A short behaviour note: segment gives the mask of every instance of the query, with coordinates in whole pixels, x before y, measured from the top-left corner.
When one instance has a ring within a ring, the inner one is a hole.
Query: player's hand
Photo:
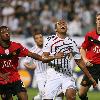
[[[55,59],[59,59],[64,58],[64,53],[62,52],[57,53],[55,55]]]
[[[93,88],[97,87],[97,85],[96,81],[92,78],[90,79],[93,85]]]
[[[8,81],[9,80],[8,75],[11,73],[10,72],[0,75],[4,80],[4,81]]]
[[[92,67],[93,65],[91,62],[92,60],[85,59],[84,61],[86,66],[88,67]]]

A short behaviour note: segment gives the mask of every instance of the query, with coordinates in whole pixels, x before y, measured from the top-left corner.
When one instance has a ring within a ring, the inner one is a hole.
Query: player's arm
[[[80,50],[80,51],[82,58],[84,61],[86,66],[93,66],[93,63],[92,65],[91,60],[87,59],[86,54],[86,48],[85,50],[82,46]]]
[[[87,59],[86,54],[87,50],[92,47],[90,46],[92,45],[88,38],[89,38],[89,33],[87,33],[85,37],[85,39],[81,46],[80,51],[82,58],[85,63],[86,66],[93,66],[93,64],[92,64],[90,59]]]
[[[36,60],[43,61],[42,56],[39,55],[35,53],[29,51],[27,56],[32,58]]]
[[[86,67],[84,62],[81,56],[78,48],[75,42],[73,44],[73,48],[72,53],[76,63],[81,69],[84,73],[89,79],[89,81],[90,79],[93,83],[94,88],[96,86],[96,82],[91,75],[88,70],[87,67]]]
[[[51,56],[49,52],[44,52],[42,56],[43,59],[46,59],[42,62],[47,62],[47,63],[55,59],[60,59],[64,57],[64,53],[62,52],[57,53],[53,55],[52,54]]]
[[[9,73],[1,73],[0,71],[0,77],[4,79],[4,81],[5,81],[9,80],[8,75],[11,73],[7,72]]]
[[[57,53],[56,55],[50,56],[49,53],[43,53],[43,55],[41,56],[35,53],[29,52],[28,51],[28,56],[31,57],[36,60],[43,61],[45,63],[47,63],[55,59],[59,59],[63,57],[63,53]]]
[[[96,82],[91,75],[88,70],[86,66],[85,65],[84,61],[81,59],[75,59],[76,64],[79,66],[84,73],[89,79],[89,81],[90,79],[93,83],[94,88],[96,86]]]

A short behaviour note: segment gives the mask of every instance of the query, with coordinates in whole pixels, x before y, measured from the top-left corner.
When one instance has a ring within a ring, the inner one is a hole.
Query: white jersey
[[[26,57],[25,61],[24,62],[30,63],[34,63],[36,66],[35,70],[35,74],[41,74],[45,72],[46,72],[47,68],[47,64],[42,62],[43,61],[39,61],[34,59],[30,57]],[[40,48],[36,46],[34,47],[32,47],[30,51],[38,54],[41,55],[43,54],[43,49]]]
[[[59,38],[57,35],[52,35],[54,36],[51,36],[47,38],[47,42],[44,46],[43,52],[50,52],[52,56],[53,53],[53,55],[59,52],[64,52],[65,57],[61,59],[56,59],[50,62],[50,66],[52,67],[57,71],[62,73],[66,75],[72,75],[72,69],[70,65],[70,55],[72,54],[75,60],[76,59],[81,59],[80,53],[78,48],[77,47],[76,43],[69,37],[67,37],[64,39]]]

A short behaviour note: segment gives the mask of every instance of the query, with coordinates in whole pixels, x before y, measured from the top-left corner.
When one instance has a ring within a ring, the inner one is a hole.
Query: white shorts
[[[43,99],[55,99],[56,96],[63,92],[64,93],[65,93],[67,89],[71,88],[76,89],[75,80],[73,77],[65,76],[61,73],[56,72],[54,69],[50,68],[47,70],[47,80],[45,86],[43,97]]]
[[[46,83],[46,73],[40,73],[42,74],[37,74],[35,75],[38,87],[39,91],[39,92],[42,96],[42,91],[44,94],[44,87]]]

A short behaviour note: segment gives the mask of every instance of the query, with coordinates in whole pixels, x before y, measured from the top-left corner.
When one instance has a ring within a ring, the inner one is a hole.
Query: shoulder
[[[68,42],[72,44],[75,44],[77,46],[76,42],[70,37],[68,37]]]
[[[20,49],[25,48],[21,43],[13,42],[11,42],[11,47],[15,49]]]
[[[48,36],[47,39],[46,37],[47,41],[50,41],[55,38],[55,35],[50,35],[52,36]]]
[[[70,37],[66,37],[64,41],[71,42],[76,42]]]
[[[30,51],[33,52],[36,50],[36,46],[32,46],[34,47],[30,48]]]
[[[22,45],[19,43],[15,42],[11,42],[11,45],[15,47],[20,47]]]
[[[96,30],[93,30],[88,32],[87,31],[86,36],[90,36],[90,37],[94,36],[95,33],[96,35]]]

